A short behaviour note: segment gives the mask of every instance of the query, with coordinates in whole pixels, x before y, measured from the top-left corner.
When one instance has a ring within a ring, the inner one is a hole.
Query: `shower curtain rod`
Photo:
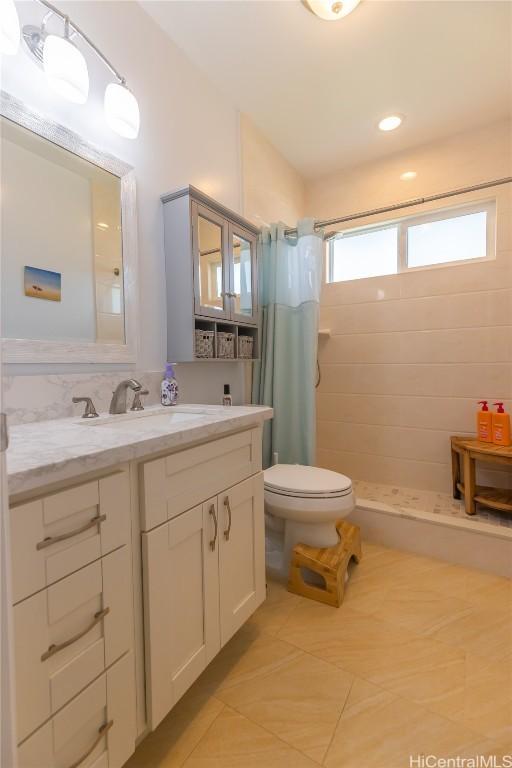
[[[434,195],[418,198],[388,206],[348,215],[343,217],[318,221],[315,223],[314,228],[319,229],[375,215],[394,211],[458,195],[505,184],[512,182],[512,177],[506,177],[504,178],[482,183]],[[296,235],[298,232],[297,228],[284,229],[285,236]]]

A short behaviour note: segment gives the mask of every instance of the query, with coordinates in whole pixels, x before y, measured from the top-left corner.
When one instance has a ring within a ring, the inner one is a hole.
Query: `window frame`
[[[492,198],[439,209],[435,209],[427,212],[379,222],[373,224],[341,231],[342,240],[377,230],[379,231],[397,227],[397,272],[393,273],[334,281],[331,278],[334,271],[334,245],[336,241],[336,236],[327,242],[326,277],[326,284],[333,284],[358,280],[375,279],[375,277],[385,277],[412,272],[478,263],[496,259],[496,198]],[[412,267],[408,265],[408,231],[410,227],[482,212],[486,212],[486,255],[478,258],[452,260],[437,264],[430,264]]]

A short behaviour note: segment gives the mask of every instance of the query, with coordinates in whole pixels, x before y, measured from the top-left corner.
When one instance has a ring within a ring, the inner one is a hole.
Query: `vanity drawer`
[[[246,478],[261,471],[261,428],[254,428],[185,450],[145,463],[142,468],[142,485],[143,483],[141,525],[143,530],[149,530],[191,508]]]
[[[13,584],[13,603],[17,602],[53,583],[129,541],[130,529],[130,494],[128,472],[120,470],[102,479],[90,482],[23,504],[10,508]]]
[[[13,610],[14,623],[18,742],[24,739],[132,646],[131,581],[131,565],[128,547],[124,546],[48,588],[17,604]]]
[[[81,768],[121,768],[135,749],[135,696],[133,655],[129,653],[91,684],[62,710],[18,747],[18,768],[68,768],[75,765]]]

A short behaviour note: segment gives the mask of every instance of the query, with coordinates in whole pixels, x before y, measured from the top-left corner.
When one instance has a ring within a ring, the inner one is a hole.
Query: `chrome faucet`
[[[124,414],[127,410],[127,390],[130,389],[137,393],[141,391],[142,386],[136,379],[128,379],[122,381],[116,388],[113,394],[110,405],[109,412],[111,414]]]

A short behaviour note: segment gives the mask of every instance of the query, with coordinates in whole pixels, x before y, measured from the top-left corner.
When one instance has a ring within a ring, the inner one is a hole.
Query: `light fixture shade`
[[[88,97],[89,81],[87,66],[84,56],[70,40],[54,35],[47,35],[43,50],[43,67],[49,83],[54,90],[62,96],[75,103],[85,103]]]
[[[307,7],[316,15],[324,20],[331,21],[338,20],[346,16],[355,9],[361,0],[304,0]]]
[[[126,86],[116,83],[111,83],[106,87],[104,102],[105,115],[107,123],[113,131],[126,138],[133,139],[137,137],[139,131],[140,119],[139,107],[136,98]]]
[[[20,26],[18,14],[13,0],[0,0],[0,52],[7,55],[12,55],[16,54],[19,46],[20,38]]]

